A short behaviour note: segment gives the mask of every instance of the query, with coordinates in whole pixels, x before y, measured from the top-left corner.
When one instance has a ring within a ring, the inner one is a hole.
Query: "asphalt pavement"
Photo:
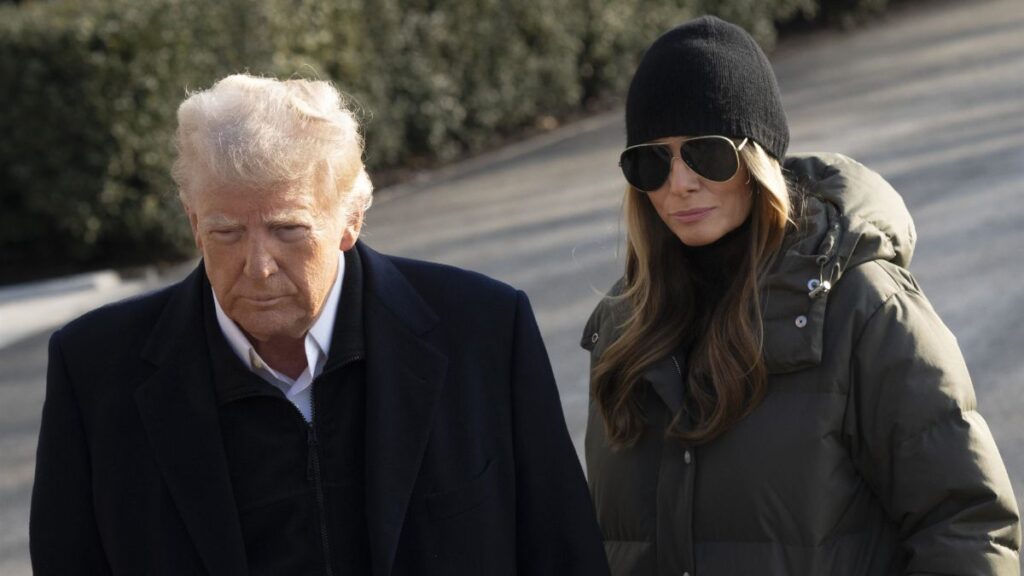
[[[783,43],[772,56],[792,129],[791,152],[836,151],[855,157],[884,175],[904,196],[917,225],[919,237],[911,268],[934,306],[958,338],[974,380],[980,408],[998,442],[1019,500],[1024,497],[1024,393],[1024,291],[1015,257],[1024,250],[1024,37],[1024,3],[1019,0],[979,0],[919,2],[861,30],[817,33]],[[580,451],[587,409],[587,356],[578,346],[583,324],[602,294],[622,272],[621,200],[623,184],[615,162],[625,139],[620,109],[424,176],[420,180],[379,192],[362,237],[377,250],[472,268],[521,288],[530,296],[555,370],[570,431]],[[48,332],[82,310],[180,277],[180,270],[158,277],[96,280],[107,288],[74,288],[61,298],[37,290],[6,297],[0,291],[0,575],[28,575],[27,522],[39,415],[43,400]]]

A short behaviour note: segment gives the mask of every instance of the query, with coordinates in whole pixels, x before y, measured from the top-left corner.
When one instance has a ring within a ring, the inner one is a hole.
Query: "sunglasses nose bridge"
[[[667,182],[670,191],[691,191],[697,189],[700,185],[700,175],[682,158],[681,154],[674,153],[669,162],[669,173],[667,178]],[[675,160],[679,160],[677,168]]]
[[[685,141],[668,146],[669,154],[670,152],[669,165],[670,173],[668,178],[672,177],[672,172],[675,168],[675,163],[677,159],[680,165],[684,167],[687,172],[691,173],[692,176],[696,177],[700,175],[683,157],[683,146],[685,145]]]

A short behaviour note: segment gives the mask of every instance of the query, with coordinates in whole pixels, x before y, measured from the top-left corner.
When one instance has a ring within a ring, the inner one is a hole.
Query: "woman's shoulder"
[[[834,287],[828,298],[828,310],[826,322],[846,324],[857,330],[856,326],[863,326],[889,303],[894,301],[905,302],[904,306],[916,306],[920,304],[932,308],[913,274],[902,267],[885,260],[873,260],[848,269]]]
[[[852,299],[865,301],[869,307],[876,307],[882,302],[899,293],[906,292],[921,292],[919,284],[910,271],[889,261],[881,260],[872,260],[849,269],[843,274],[842,281],[836,284],[833,296],[835,300],[845,300]]]

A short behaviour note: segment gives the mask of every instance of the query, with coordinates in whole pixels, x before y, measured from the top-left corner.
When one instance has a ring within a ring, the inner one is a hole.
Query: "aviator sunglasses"
[[[710,135],[683,139],[680,144],[680,157],[692,171],[704,179],[715,182],[727,182],[737,173],[739,166],[739,153],[749,140],[744,138],[738,146],[729,137]],[[652,192],[659,189],[667,180],[671,171],[673,156],[672,147],[667,143],[645,143],[628,147],[621,154],[619,163],[625,178],[630,185],[642,192]]]

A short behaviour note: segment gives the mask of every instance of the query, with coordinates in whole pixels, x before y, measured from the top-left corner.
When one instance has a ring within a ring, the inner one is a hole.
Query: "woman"
[[[591,351],[592,400],[585,446],[589,478],[613,574],[724,576],[746,575],[1019,574],[1020,521],[1007,474],[986,424],[976,411],[973,387],[956,342],[907,270],[915,239],[913,224],[899,195],[878,175],[842,155],[784,159],[790,134],[770,64],[750,36],[732,24],[706,16],[667,32],[648,49],[632,81],[626,105],[627,145],[620,162],[626,181],[627,253],[625,275],[593,313],[583,334],[583,346]]]

